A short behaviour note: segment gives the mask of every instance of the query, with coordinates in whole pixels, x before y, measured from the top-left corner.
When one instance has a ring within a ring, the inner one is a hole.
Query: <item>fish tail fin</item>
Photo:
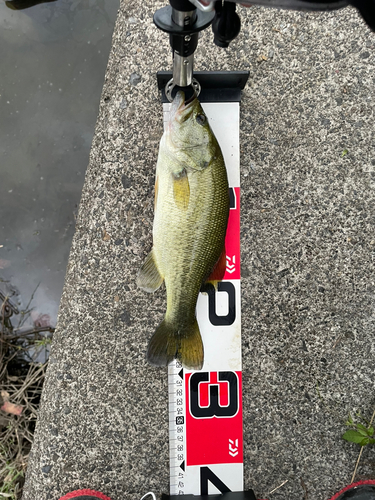
[[[150,364],[157,366],[165,366],[175,358],[178,347],[177,342],[177,338],[175,334],[175,327],[164,319],[158,327],[149,342],[147,353],[147,359]]]
[[[147,358],[150,364],[157,366],[165,366],[176,358],[187,368],[192,369],[201,369],[203,365],[203,344],[200,333],[198,324],[195,317],[194,321],[182,328],[176,328],[174,324],[169,322],[165,318],[161,323],[150,340],[147,353]]]
[[[202,369],[204,358],[204,353],[203,344],[198,324],[196,319],[194,316],[194,321],[186,328],[185,332],[181,332],[179,339],[179,348],[176,356],[186,368],[197,370]]]

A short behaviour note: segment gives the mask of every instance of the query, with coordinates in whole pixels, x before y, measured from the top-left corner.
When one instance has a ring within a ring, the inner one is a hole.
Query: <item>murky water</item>
[[[18,302],[21,308],[25,306],[39,283],[32,302],[34,322],[39,315],[50,315],[52,325],[56,319],[75,221],[89,155],[119,1],[115,0],[58,0],[22,10],[11,10],[0,0],[0,248],[0,289],[5,293],[18,293]]]

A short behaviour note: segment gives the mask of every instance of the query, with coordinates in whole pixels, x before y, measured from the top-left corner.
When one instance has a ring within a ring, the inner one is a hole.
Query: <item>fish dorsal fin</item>
[[[137,279],[137,283],[139,287],[148,292],[154,292],[160,287],[163,282],[163,278],[157,268],[152,249],[139,271]]]
[[[176,174],[172,174],[173,176],[173,188],[174,200],[178,208],[182,210],[186,211],[188,207],[190,196],[190,187],[186,169],[183,169],[182,171]]]

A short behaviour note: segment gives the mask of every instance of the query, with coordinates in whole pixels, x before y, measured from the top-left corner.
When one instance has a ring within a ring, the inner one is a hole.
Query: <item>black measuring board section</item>
[[[187,500],[256,500],[255,494],[254,494],[253,490],[249,490],[241,492],[226,492],[221,494],[201,495],[170,495],[162,494],[161,500],[182,500],[180,499]]]
[[[198,71],[193,74],[201,86],[201,92],[198,98],[200,102],[241,102],[241,92],[244,88],[249,77],[249,71]],[[162,103],[168,103],[165,93],[165,87],[172,77],[172,71],[159,71],[157,74],[158,89],[162,92]]]

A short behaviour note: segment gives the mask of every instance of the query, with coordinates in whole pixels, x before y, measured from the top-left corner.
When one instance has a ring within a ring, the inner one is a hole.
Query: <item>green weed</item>
[[[15,500],[19,499],[19,495],[24,479],[24,472],[21,464],[17,464],[12,461],[5,464],[0,471],[0,498]]]
[[[366,426],[359,422],[355,422],[350,413],[348,419],[344,424],[348,426],[353,428],[346,431],[342,437],[344,440],[351,442],[364,446],[371,444],[375,444],[375,439],[374,428],[372,425],[372,418],[370,422],[362,416],[360,412],[356,412],[356,416],[363,422],[368,425]]]

